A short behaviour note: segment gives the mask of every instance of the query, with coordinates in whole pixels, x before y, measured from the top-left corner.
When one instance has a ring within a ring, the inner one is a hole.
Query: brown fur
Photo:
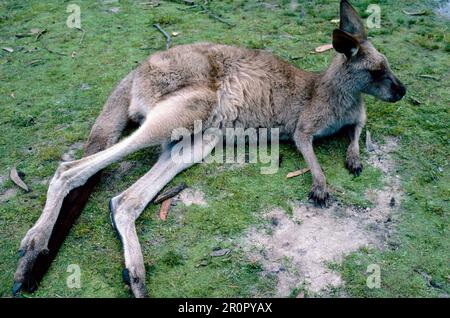
[[[73,189],[82,185],[93,175],[108,165],[139,149],[157,144],[163,144],[163,153],[153,168],[130,188],[112,199],[110,205],[112,220],[124,246],[127,278],[136,297],[145,296],[145,270],[134,223],[147,204],[176,174],[202,159],[202,155],[207,155],[215,145],[211,140],[204,140],[195,145],[193,152],[195,159],[191,164],[180,164],[169,161],[170,136],[175,128],[184,127],[193,132],[194,121],[199,120],[203,121],[203,129],[231,127],[277,127],[284,136],[293,139],[311,169],[313,182],[310,198],[318,204],[325,205],[328,197],[326,180],[313,149],[314,138],[332,134],[344,126],[350,126],[350,145],[347,152],[346,167],[357,176],[362,170],[359,154],[359,138],[366,119],[362,93],[371,94],[383,100],[393,102],[400,100],[407,90],[391,71],[386,58],[375,49],[367,39],[362,22],[354,10],[346,0],[341,0],[341,29],[333,31],[333,44],[338,53],[327,70],[321,73],[312,73],[301,70],[267,52],[224,45],[205,43],[178,46],[152,55],[122,81],[110,97],[92,130],[86,149],[87,157],[60,165],[49,187],[46,205],[40,219],[24,238],[20,246],[25,254],[15,275],[15,282],[23,281],[29,272],[28,268],[35,262],[35,255],[47,248],[50,234],[65,195]],[[140,128],[129,137],[115,144],[129,119],[140,124]]]

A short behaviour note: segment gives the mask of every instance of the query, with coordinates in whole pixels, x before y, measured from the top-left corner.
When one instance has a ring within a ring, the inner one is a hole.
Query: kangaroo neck
[[[358,86],[359,86],[354,76],[346,65],[346,61],[344,57],[339,54],[333,60],[329,67],[316,79],[315,92],[315,97],[323,101],[328,103],[330,107],[351,108],[359,103],[361,99],[361,92]]]

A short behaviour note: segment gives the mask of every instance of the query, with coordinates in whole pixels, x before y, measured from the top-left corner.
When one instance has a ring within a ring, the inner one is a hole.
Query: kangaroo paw
[[[146,286],[145,285],[145,281],[144,277],[139,277],[142,276],[136,273],[138,272],[131,270],[131,272],[128,268],[124,268],[122,272],[122,277],[124,282],[131,290],[135,298],[144,298],[148,297],[147,292]]]
[[[359,158],[348,158],[346,161],[345,165],[348,171],[352,174],[356,176],[359,176],[361,173],[363,169],[363,166],[360,161]]]
[[[329,193],[327,192],[325,187],[319,186],[314,186],[309,194],[309,199],[313,201],[315,205],[320,207],[322,208],[327,206],[328,201],[329,197]]]
[[[48,253],[47,244],[49,235],[43,230],[35,229],[31,229],[22,241],[19,252],[19,257],[20,257],[18,266],[14,276],[14,284],[12,290],[13,295],[16,296],[22,291],[32,292],[36,290],[38,286],[37,279],[34,272],[35,266],[38,261],[41,257],[45,257]]]

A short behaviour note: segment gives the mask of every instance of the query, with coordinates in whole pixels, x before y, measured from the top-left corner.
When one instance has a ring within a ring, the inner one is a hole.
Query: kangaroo
[[[178,46],[152,55],[121,81],[107,101],[100,115],[93,126],[85,147],[85,156],[81,159],[60,164],[49,185],[46,204],[39,219],[21,241],[19,265],[14,277],[14,294],[30,279],[31,270],[39,255],[48,253],[48,242],[65,197],[72,189],[82,186],[94,175],[109,165],[140,149],[156,145],[162,145],[162,153],[152,168],[128,189],[111,199],[109,206],[112,223],[123,245],[125,264],[123,276],[135,297],[146,297],[144,261],[134,223],[146,206],[178,173],[203,160],[215,147],[217,139],[207,135],[195,140],[191,152],[182,155],[191,156],[193,160],[173,161],[170,154],[177,142],[171,142],[171,132],[182,126],[194,133],[193,126],[195,120],[202,121],[204,130],[210,127],[278,127],[282,134],[292,139],[311,170],[313,181],[309,198],[318,205],[325,205],[329,196],[325,177],[313,149],[314,138],[331,135],[344,126],[349,126],[350,140],[345,163],[348,170],[358,177],[363,167],[360,160],[359,139],[366,120],[366,112],[362,94],[369,94],[388,102],[398,102],[406,93],[406,88],[393,73],[386,58],[368,41],[363,22],[347,0],[341,0],[340,5],[340,28],[333,31],[332,41],[336,54],[330,66],[323,73],[311,73],[297,68],[267,52],[224,45],[205,43]],[[129,119],[140,125],[130,136],[118,141]]]

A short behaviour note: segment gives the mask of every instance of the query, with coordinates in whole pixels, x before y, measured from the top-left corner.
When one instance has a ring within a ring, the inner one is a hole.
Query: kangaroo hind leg
[[[86,184],[72,190],[64,197],[60,208],[46,209],[32,228],[27,232],[20,245],[19,255],[21,256],[14,277],[13,294],[17,294],[21,290],[34,291],[51,264],[71,227],[81,212],[95,186],[100,179],[100,173],[90,177]],[[84,156],[88,156],[105,149],[111,146],[117,142],[127,122],[128,110],[133,73],[130,73],[126,78],[122,80],[106,102],[101,113],[94,124],[89,137],[85,146]],[[54,194],[49,193],[50,198]]]
[[[165,149],[157,162],[147,174],[146,174],[128,189],[110,200],[110,212],[113,225],[118,233],[124,249],[125,267],[123,274],[125,281],[130,287],[135,297],[145,297],[147,294],[145,283],[145,273],[144,262],[135,226],[135,222],[146,206],[163,188],[167,184],[180,172],[199,162],[210,153],[218,141],[217,135],[204,135],[203,138],[194,138],[194,145],[189,149],[183,149],[183,154],[175,159],[171,154],[179,152],[175,148],[181,145],[179,143]]]

